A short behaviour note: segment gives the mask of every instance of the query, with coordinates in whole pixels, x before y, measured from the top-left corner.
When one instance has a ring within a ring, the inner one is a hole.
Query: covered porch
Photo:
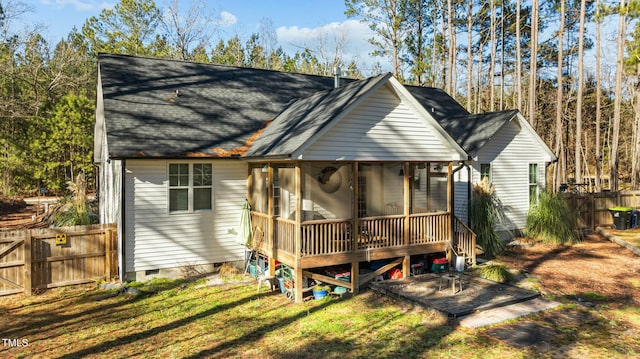
[[[259,251],[269,259],[269,270],[273,273],[277,261],[292,268],[295,300],[302,301],[305,282],[309,279],[328,284],[345,287],[353,293],[377,276],[395,267],[400,267],[404,278],[409,276],[413,259],[436,253],[446,256],[451,264],[454,254],[465,257],[467,263],[475,263],[475,234],[453,212],[453,174],[461,168],[461,164],[455,167],[451,161],[426,162],[394,161],[376,162],[354,161],[275,161],[251,163],[249,174],[249,200],[252,207],[251,217],[254,231],[260,234]],[[337,266],[348,268],[348,282],[326,274],[323,269]],[[386,263],[375,270],[365,272],[362,268],[375,261]]]

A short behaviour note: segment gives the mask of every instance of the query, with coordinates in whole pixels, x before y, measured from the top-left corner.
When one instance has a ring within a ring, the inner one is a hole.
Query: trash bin
[[[630,228],[634,228],[638,227],[638,210],[634,209],[632,212],[630,222]]]
[[[447,270],[448,264],[448,260],[445,258],[437,258],[433,260],[433,263],[431,269],[432,272],[435,273],[445,272]]]
[[[613,207],[608,209],[613,217],[613,228],[623,230],[629,229],[631,224],[631,217],[633,212],[633,208],[629,207]],[[637,219],[637,213],[636,216]]]

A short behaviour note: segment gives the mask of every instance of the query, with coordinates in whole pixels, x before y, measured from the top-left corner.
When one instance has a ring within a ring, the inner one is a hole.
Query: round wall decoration
[[[323,169],[318,176],[318,180],[320,187],[324,192],[328,193],[332,193],[337,191],[340,187],[342,181],[342,177],[340,173],[336,167],[328,166]]]

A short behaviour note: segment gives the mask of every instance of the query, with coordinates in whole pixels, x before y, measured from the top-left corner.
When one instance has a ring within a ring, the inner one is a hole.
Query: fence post
[[[106,228],[105,231],[104,236],[102,236],[105,242],[105,281],[109,282],[111,279],[111,247],[112,235],[112,231],[110,228]]]
[[[33,294],[32,287],[32,280],[33,282],[32,273],[32,230],[27,230],[24,244],[23,249],[24,253],[24,289],[25,295],[30,296]]]

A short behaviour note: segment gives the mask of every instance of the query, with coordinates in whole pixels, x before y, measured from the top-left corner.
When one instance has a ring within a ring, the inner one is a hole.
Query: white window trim
[[[209,162],[200,162],[178,161],[172,161],[167,163],[166,168],[167,177],[166,208],[167,213],[171,215],[192,213],[211,212],[214,210],[214,201],[213,164]],[[171,194],[170,196],[171,189],[178,188],[186,188],[183,186],[178,186],[172,187],[170,184],[170,166],[176,164],[188,164],[188,174],[189,178],[188,191],[188,210],[179,210],[171,211]],[[194,164],[210,164],[212,169],[211,172],[212,179],[211,186],[194,186]],[[194,210],[194,188],[211,188],[211,209],[206,209]]]
[[[529,196],[529,203],[533,203],[537,204],[540,193],[540,165],[536,162],[529,162],[528,165],[527,177],[528,181],[527,192]],[[535,177],[535,183],[531,183],[530,178],[531,180],[531,165],[535,165],[536,170]],[[536,190],[536,196],[533,200],[531,197],[531,189],[535,184]]]
[[[491,162],[480,162],[479,167],[479,181],[482,181],[483,177],[483,174],[482,169],[483,165],[488,165],[489,167],[489,182],[490,184],[493,183],[493,166]]]

